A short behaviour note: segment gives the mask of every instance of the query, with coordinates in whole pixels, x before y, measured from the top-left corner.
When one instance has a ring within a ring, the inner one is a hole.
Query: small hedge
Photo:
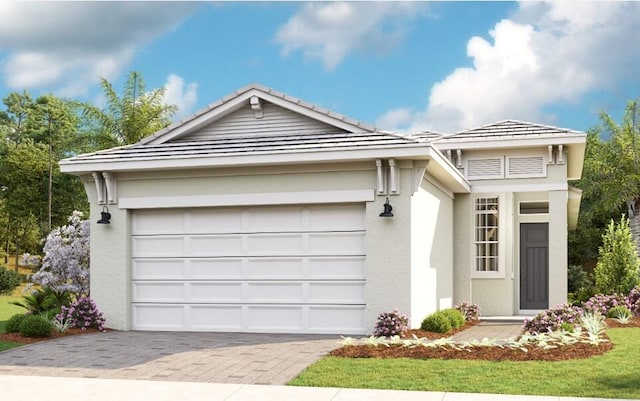
[[[453,308],[449,308],[431,314],[424,319],[421,325],[421,329],[427,331],[440,333],[444,334],[454,329],[458,329],[464,325],[465,321],[464,315],[458,310]]]
[[[19,326],[19,332],[22,336],[29,337],[48,337],[51,333],[53,327],[52,323],[39,316],[35,315],[25,315],[25,317],[22,321]]]
[[[14,315],[7,321],[5,329],[7,333],[15,333],[19,332],[19,329],[20,325],[27,316],[26,314],[17,314],[15,315]]]
[[[427,331],[439,333],[446,333],[452,330],[451,322],[444,314],[440,312],[436,312],[426,317],[423,321],[421,325],[421,329]]]
[[[465,322],[465,318],[461,311],[460,311],[456,309],[450,308],[442,311],[442,312],[449,320],[453,329],[457,329],[463,326]]]
[[[19,274],[12,270],[8,269],[3,266],[0,266],[0,295],[8,295],[12,293],[16,287],[18,287],[20,283],[20,279]]]

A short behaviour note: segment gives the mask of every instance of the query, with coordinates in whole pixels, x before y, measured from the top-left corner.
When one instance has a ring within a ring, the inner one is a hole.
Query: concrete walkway
[[[228,384],[118,380],[57,377],[34,377],[7,375],[0,375],[0,383],[3,399],[13,400],[58,398],[73,399],[85,399],[95,401],[137,401],[141,400],[168,401],[180,400],[231,401],[280,401],[293,400],[316,401],[495,401],[602,401],[606,399],[483,394],[428,392],[354,389],[271,386]]]
[[[512,337],[516,337],[522,334],[522,322],[501,322],[481,321],[479,324],[463,331],[455,334],[451,338],[452,340],[457,341],[482,340],[483,338],[494,339],[506,339]]]

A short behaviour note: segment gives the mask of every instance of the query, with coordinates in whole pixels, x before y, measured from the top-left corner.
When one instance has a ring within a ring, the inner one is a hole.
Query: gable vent
[[[543,156],[532,156],[530,157],[512,157],[508,158],[508,164],[507,177],[517,178],[528,177],[542,177],[546,176],[544,160]]]
[[[473,179],[480,179],[503,178],[503,158],[491,158],[489,159],[471,159],[467,161],[467,166],[466,173],[468,178]]]

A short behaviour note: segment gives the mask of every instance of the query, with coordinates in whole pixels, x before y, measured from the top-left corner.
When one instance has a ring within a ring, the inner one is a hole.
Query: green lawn
[[[377,359],[359,359],[326,357],[308,368],[299,376],[291,381],[289,385],[435,391],[511,394],[619,398],[640,398],[640,376],[637,371],[640,358],[640,328],[608,329],[608,335],[615,345],[614,349],[606,354],[588,359],[558,362],[496,362],[453,360]]]
[[[22,308],[8,303],[14,300],[19,300],[22,298],[18,296],[0,296],[0,334],[5,332],[6,321],[15,314],[20,313],[24,313],[25,310]],[[0,341],[0,351],[15,347],[21,344],[10,342],[6,342]]]

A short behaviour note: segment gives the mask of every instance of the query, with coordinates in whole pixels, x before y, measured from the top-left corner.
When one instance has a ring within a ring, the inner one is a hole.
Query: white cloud
[[[553,123],[554,116],[545,113],[545,107],[553,104],[574,102],[591,91],[609,89],[622,82],[637,70],[635,66],[640,62],[640,52],[634,42],[640,35],[640,26],[637,22],[640,11],[640,4],[632,2],[559,2],[550,3],[523,2],[516,13],[509,18],[498,22],[489,33],[491,41],[475,36],[467,42],[467,54],[473,61],[473,67],[458,68],[432,87],[426,110],[412,110],[407,126],[410,130],[431,129],[450,132],[508,118],[549,122]],[[381,117],[382,121],[397,111],[391,110]]]
[[[163,33],[176,27],[194,8],[194,4],[178,3],[113,2],[29,2],[4,1],[0,3],[0,53],[4,56],[0,65],[3,80],[8,87],[14,89],[39,89],[54,90],[62,96],[73,96],[85,93],[88,87],[98,82],[100,76],[112,80],[129,64],[137,48]]]
[[[178,106],[178,110],[174,116],[174,120],[178,120],[192,113],[197,100],[197,83],[190,83],[186,86],[183,78],[174,74],[172,74],[167,77],[167,81],[165,85],[165,93],[164,100],[166,104]]]
[[[300,50],[307,61],[320,60],[327,70],[332,70],[354,51],[362,52],[385,53],[395,46],[406,32],[408,21],[424,9],[424,4],[405,2],[313,2],[307,4],[284,25],[278,30],[275,41],[282,46],[282,55],[286,57]]]

